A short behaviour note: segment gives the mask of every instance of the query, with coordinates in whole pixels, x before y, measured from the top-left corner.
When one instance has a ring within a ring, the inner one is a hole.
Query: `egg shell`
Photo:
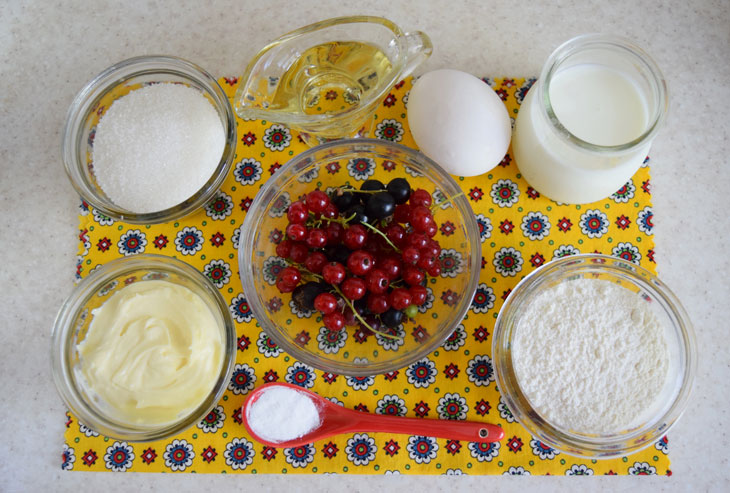
[[[416,81],[409,94],[407,116],[410,129],[416,143],[422,152],[435,161],[451,174],[462,176],[473,176],[485,173],[499,164],[507,152],[511,137],[511,122],[505,105],[496,93],[482,80],[468,73],[451,69],[440,69],[425,74]]]

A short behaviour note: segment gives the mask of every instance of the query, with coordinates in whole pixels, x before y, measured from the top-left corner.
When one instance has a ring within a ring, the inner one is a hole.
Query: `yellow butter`
[[[92,311],[93,319],[85,338],[77,347],[82,360],[81,371],[83,384],[102,408],[120,421],[144,425],[160,425],[174,422],[199,406],[212,390],[218,378],[223,360],[223,332],[211,310],[200,297],[188,288],[160,279],[133,283],[116,292],[101,306]]]

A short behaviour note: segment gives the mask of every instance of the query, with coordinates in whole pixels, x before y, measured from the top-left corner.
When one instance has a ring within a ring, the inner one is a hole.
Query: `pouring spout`
[[[429,58],[433,51],[433,45],[428,35],[421,31],[405,32],[406,52],[405,51],[406,59],[404,67],[404,77],[411,74],[416,67]]]

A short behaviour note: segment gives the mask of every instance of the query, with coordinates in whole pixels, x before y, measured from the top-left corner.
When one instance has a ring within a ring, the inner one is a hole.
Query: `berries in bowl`
[[[458,327],[470,305],[478,282],[481,257],[478,228],[468,201],[454,180],[433,161],[409,148],[381,140],[359,139],[332,142],[306,151],[288,162],[263,186],[254,201],[243,224],[239,249],[239,264],[244,293],[256,320],[275,343],[299,360],[323,371],[356,376],[374,375],[402,368],[432,352]]]

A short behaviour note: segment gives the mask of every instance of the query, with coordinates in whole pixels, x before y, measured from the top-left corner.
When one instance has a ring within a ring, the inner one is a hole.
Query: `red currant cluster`
[[[319,310],[323,315],[323,323],[329,330],[340,331],[347,325],[359,324],[364,328],[385,336],[394,337],[381,331],[381,327],[392,329],[398,327],[406,317],[413,318],[422,304],[426,302],[428,292],[424,285],[427,276],[437,277],[441,271],[439,259],[441,247],[434,237],[439,229],[431,212],[432,196],[423,189],[412,190],[406,178],[395,178],[386,185],[377,180],[366,180],[359,190],[343,187],[332,192],[331,196],[320,190],[314,190],[288,208],[286,236],[276,247],[276,254],[292,263],[280,271],[276,285],[281,293],[292,293],[293,302],[302,310]]]

